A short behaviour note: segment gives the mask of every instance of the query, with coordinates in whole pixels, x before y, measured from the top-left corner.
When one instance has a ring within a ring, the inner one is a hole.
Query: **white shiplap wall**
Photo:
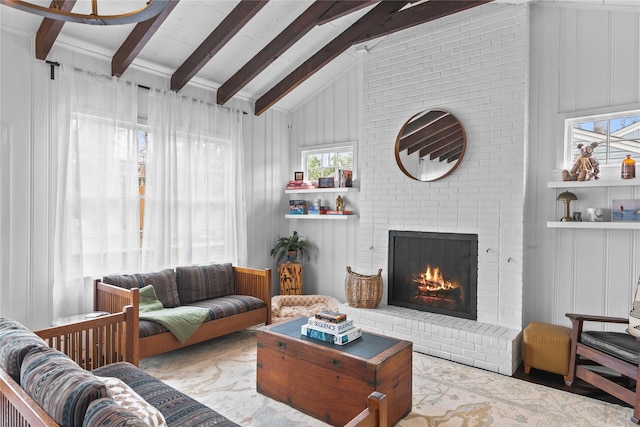
[[[571,312],[627,316],[640,272],[640,236],[639,231],[546,229],[546,221],[555,220],[562,216],[559,203],[555,201],[556,190],[547,188],[547,181],[560,181],[560,170],[572,166],[563,163],[564,118],[640,108],[640,12],[637,8],[609,8],[551,7],[544,4],[532,5],[531,44],[531,61],[530,146],[528,152],[527,192],[525,214],[525,267],[525,322],[540,321],[569,325],[564,313]],[[566,188],[577,195],[579,201],[572,203],[572,210],[585,212],[588,207],[611,208],[611,199],[640,198],[638,187],[577,189]],[[618,179],[620,165],[614,165],[612,170],[604,170],[602,175]]]
[[[301,150],[313,146],[328,145],[338,143],[356,143],[356,158],[359,158],[360,106],[362,79],[362,70],[360,64],[346,71],[334,82],[291,114],[291,122],[288,179],[292,179],[295,171],[301,170]],[[354,267],[359,224],[357,220],[339,220],[289,219],[288,223],[289,233],[296,231],[314,244],[315,248],[311,261],[304,263],[303,282],[303,292],[307,294],[319,293],[333,296],[345,302],[344,285],[347,265]],[[345,199],[346,209],[352,209],[360,215],[359,199],[360,195],[357,191],[342,195]],[[323,193],[322,197],[330,206],[334,206],[338,193]],[[311,194],[300,195],[296,194],[290,198],[305,198],[309,201],[318,197]],[[358,161],[354,173],[356,184],[359,179],[361,167]],[[289,196],[282,200],[282,213],[287,212]]]

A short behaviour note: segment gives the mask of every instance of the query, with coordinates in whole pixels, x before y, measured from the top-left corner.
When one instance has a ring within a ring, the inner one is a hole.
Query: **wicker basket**
[[[381,300],[383,291],[383,281],[381,275],[382,269],[379,269],[377,275],[363,275],[353,272],[349,266],[347,268],[347,275],[345,281],[345,293],[349,306],[360,308],[376,308],[379,304]]]

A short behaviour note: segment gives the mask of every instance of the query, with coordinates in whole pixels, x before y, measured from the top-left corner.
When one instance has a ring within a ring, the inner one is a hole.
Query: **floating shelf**
[[[360,190],[356,187],[334,187],[332,188],[317,188],[305,189],[285,190],[285,194],[291,194],[295,193],[300,194],[305,193],[309,194],[322,193],[342,193],[357,192]]]
[[[358,214],[342,215],[330,215],[324,214],[320,215],[312,214],[313,215],[305,214],[286,214],[284,218],[291,219],[304,219],[327,220],[341,220],[358,219]]]
[[[621,187],[640,186],[640,179],[631,179],[627,180],[600,180],[578,181],[558,181],[548,182],[547,185],[548,188],[572,188],[605,187]]]
[[[640,223],[632,222],[587,222],[569,221],[565,222],[561,221],[547,221],[547,228],[561,228],[584,229],[618,229],[622,230],[635,229],[640,229]]]

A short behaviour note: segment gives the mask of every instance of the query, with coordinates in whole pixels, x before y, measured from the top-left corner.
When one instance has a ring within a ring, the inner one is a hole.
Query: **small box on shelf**
[[[289,214],[294,215],[302,215],[307,213],[306,201],[304,200],[290,200],[289,203]]]

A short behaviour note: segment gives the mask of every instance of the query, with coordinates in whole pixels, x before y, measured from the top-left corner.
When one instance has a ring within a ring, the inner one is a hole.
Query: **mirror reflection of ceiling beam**
[[[428,123],[427,126],[420,127],[420,129],[408,135],[407,132],[403,132],[403,136],[400,140],[400,151],[403,151],[417,144],[421,144],[423,140],[429,136],[442,132],[456,125],[458,121],[452,116],[448,114],[435,121]]]
[[[466,151],[466,138],[464,128],[454,115],[444,110],[433,110],[431,111],[424,111],[414,115],[405,122],[396,137],[394,153],[398,166],[406,176],[417,181],[428,182],[439,180],[444,178],[452,173],[460,163]],[[430,155],[437,160],[429,160]]]
[[[418,130],[428,126],[434,122],[450,114],[446,113],[448,112],[433,110],[424,113],[413,118],[410,123],[406,125],[403,132],[403,136],[407,136],[413,133]]]
[[[458,148],[462,148],[462,138],[459,138],[455,140],[450,140],[448,144],[436,150],[433,150],[430,154],[430,160],[433,160],[446,154]]]
[[[459,145],[454,149],[440,156],[439,159],[440,162],[447,161],[447,163],[450,163],[458,158],[462,151],[462,145]]]
[[[407,154],[411,154],[419,148],[419,157],[423,157],[427,155],[433,151],[438,149],[448,144],[453,140],[460,139],[463,137],[463,133],[462,129],[457,127],[452,128],[447,130],[445,134],[439,134],[429,138],[425,139],[423,144],[407,151]]]

